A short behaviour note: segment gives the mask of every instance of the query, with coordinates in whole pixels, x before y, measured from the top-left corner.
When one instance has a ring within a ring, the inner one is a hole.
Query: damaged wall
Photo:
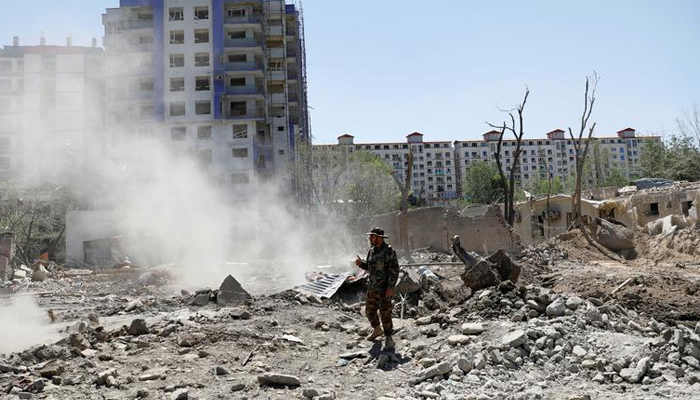
[[[84,247],[85,242],[112,237],[117,235],[117,223],[116,212],[109,210],[91,210],[89,211],[69,211],[66,215],[66,229],[65,233],[66,247],[66,265],[74,267],[86,262]]]
[[[459,234],[464,250],[480,253],[492,253],[499,249],[503,249],[511,253],[518,253],[522,248],[518,234],[506,224],[497,207],[483,207],[479,212],[473,212],[468,215],[463,214],[453,209],[438,207],[421,208],[409,211],[409,240],[411,249],[429,247],[435,250],[449,252],[451,244],[450,239],[455,235]],[[353,221],[355,231],[367,232],[372,226],[382,226],[389,237],[389,243],[393,243],[397,237],[399,218],[399,213],[390,213]]]
[[[671,215],[685,216],[686,217],[690,216],[690,210],[697,198],[700,189],[684,190],[670,190],[654,192],[649,191],[633,194],[628,198],[628,209],[636,209],[637,225],[644,226],[649,222]]]
[[[569,225],[572,221],[572,200],[571,196],[565,195],[550,196],[550,202],[549,215],[547,212],[547,203],[546,198],[538,199],[532,202],[519,203],[514,206],[518,214],[514,222],[513,227],[519,234],[521,240],[524,245],[534,245],[567,231]],[[599,217],[599,213],[593,202],[582,199],[582,214],[585,216]]]

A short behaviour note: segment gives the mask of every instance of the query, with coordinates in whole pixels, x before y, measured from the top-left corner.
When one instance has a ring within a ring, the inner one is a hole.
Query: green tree
[[[667,174],[668,170],[667,161],[667,150],[665,144],[660,140],[651,140],[646,142],[645,140],[640,157],[640,172],[643,177],[653,177],[668,178]]]
[[[476,161],[471,163],[467,169],[464,180],[464,195],[467,201],[471,203],[488,204],[499,202],[503,197],[503,192],[501,180],[497,167],[493,162],[483,161]]]
[[[618,167],[612,166],[607,169],[607,173],[603,184],[607,187],[611,186],[618,187],[622,187],[628,184],[628,180],[623,171]]]

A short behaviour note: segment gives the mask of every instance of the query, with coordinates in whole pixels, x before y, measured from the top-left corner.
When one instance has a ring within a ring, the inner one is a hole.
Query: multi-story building
[[[114,140],[132,140],[140,137],[160,139],[185,153],[193,153],[211,177],[233,189],[286,171],[289,163],[295,159],[296,146],[309,140],[304,53],[303,18],[299,9],[280,0],[120,0],[120,8],[108,9],[104,15],[108,105],[107,122]]]
[[[423,133],[413,132],[407,136],[406,142],[400,143],[354,143],[354,136],[347,134],[339,136],[337,145],[314,145],[314,148],[331,148],[338,147],[350,153],[354,151],[366,151],[375,154],[384,160],[392,167],[394,175],[400,179],[402,183],[405,182],[408,166],[408,154],[412,151],[413,159],[411,190],[417,198],[424,199],[433,205],[458,197],[456,174],[456,166],[451,141],[435,141],[427,142],[423,141]]]
[[[92,47],[72,46],[69,38],[65,46],[46,45],[43,37],[39,45],[21,46],[16,36],[12,45],[0,49],[0,180],[39,183],[49,180],[56,182],[55,177],[77,171],[84,162],[85,150],[93,144],[94,132],[101,127],[101,103],[104,97],[102,81],[103,65],[103,50],[97,47],[95,38]]]
[[[544,139],[534,139],[524,138],[521,143],[521,156],[518,168],[515,172],[515,178],[522,183],[532,179],[545,177],[548,168],[552,175],[563,179],[575,174],[576,141],[566,136],[565,131],[557,129],[548,133]],[[615,167],[628,178],[639,172],[639,161],[646,142],[659,141],[660,136],[637,136],[634,128],[627,128],[617,132],[617,136],[594,137],[588,155],[588,162],[593,163],[594,159],[608,167]],[[491,131],[483,134],[483,140],[454,141],[455,158],[458,164],[458,181],[461,189],[461,181],[470,163],[477,161],[495,161],[500,131]],[[512,165],[516,144],[516,140],[502,140],[502,159],[508,173]]]
[[[407,135],[407,142],[367,143],[354,143],[354,136],[347,134],[339,136],[337,144],[327,145],[314,145],[315,149],[332,148],[341,149],[349,153],[356,151],[367,151],[375,154],[389,164],[397,177],[404,181],[407,172],[409,151],[413,153],[412,190],[414,195],[434,204],[438,204],[460,197],[462,192],[462,181],[470,164],[476,161],[495,161],[498,141],[500,133],[495,130],[483,134],[483,140],[424,142],[422,133],[416,132]],[[574,141],[566,136],[563,130],[558,129],[548,133],[544,139],[523,139],[519,166],[514,177],[523,184],[528,180],[546,176],[546,169],[550,170],[553,176],[565,178],[575,173],[575,152]],[[616,136],[594,138],[593,145],[598,158],[608,167],[615,167],[628,177],[638,171],[640,158],[645,142],[661,140],[658,136],[639,137],[631,127],[618,131]],[[516,144],[516,140],[503,140],[502,145],[502,159],[508,173],[512,165]],[[593,150],[589,150],[589,163],[594,157]]]

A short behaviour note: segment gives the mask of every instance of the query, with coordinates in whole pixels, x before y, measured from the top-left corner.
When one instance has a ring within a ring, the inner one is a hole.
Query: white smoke
[[[50,321],[46,310],[41,309],[38,305],[34,297],[28,294],[24,293],[10,297],[10,303],[6,305],[0,306],[0,327],[2,327],[2,336],[0,339],[0,354],[8,354],[14,352],[21,351],[34,345],[54,343],[61,338],[55,326],[50,325]]]

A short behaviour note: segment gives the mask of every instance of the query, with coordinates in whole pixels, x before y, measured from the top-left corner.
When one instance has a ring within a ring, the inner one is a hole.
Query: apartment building
[[[76,173],[84,162],[85,150],[94,143],[94,132],[101,127],[101,105],[104,95],[102,82],[103,66],[103,50],[97,47],[95,38],[91,47],[73,46],[69,38],[65,46],[46,45],[43,37],[38,45],[20,45],[20,39],[15,37],[12,45],[0,48],[0,181],[41,183],[48,181],[57,182],[57,177]]]
[[[384,160],[392,167],[394,173],[403,183],[407,172],[409,152],[413,152],[412,190],[414,195],[426,200],[432,204],[440,204],[460,197],[462,192],[462,181],[470,164],[476,161],[494,161],[500,134],[497,130],[483,134],[483,140],[457,141],[423,141],[423,133],[415,132],[407,135],[406,142],[370,143],[354,143],[354,136],[347,134],[339,136],[337,144],[325,145],[314,145],[315,149],[331,148],[350,152],[357,151],[366,151],[375,154]],[[523,139],[519,166],[515,174],[516,179],[522,182],[539,177],[546,177],[546,168],[554,175],[563,178],[575,174],[575,153],[574,141],[566,136],[563,130],[557,129],[546,134],[546,139]],[[658,136],[637,136],[635,129],[627,128],[617,132],[616,136],[595,137],[592,146],[601,162],[610,167],[618,168],[629,177],[639,170],[639,162],[645,142],[661,140]],[[504,140],[502,144],[502,159],[508,173],[512,165],[516,144],[516,140]],[[589,150],[590,161],[594,158],[593,150]]]
[[[561,129],[556,129],[546,134],[546,138],[540,139],[523,139],[521,143],[521,156],[515,178],[522,182],[538,177],[546,177],[546,168],[556,177],[565,178],[575,174],[575,161],[576,153],[574,140]],[[622,173],[629,177],[639,171],[639,162],[645,143],[651,141],[660,141],[660,136],[638,136],[634,128],[626,128],[617,132],[615,136],[594,137],[588,153],[590,163],[596,156],[605,166],[618,168]],[[469,141],[454,141],[455,158],[459,166],[458,172],[461,191],[461,179],[465,174],[469,164],[475,161],[494,161],[500,132],[491,131],[483,134],[483,140]],[[508,173],[512,165],[516,144],[516,140],[503,140],[502,145],[502,159]]]
[[[314,145],[315,149],[328,148],[336,148],[350,153],[354,151],[366,151],[375,154],[387,162],[401,182],[405,182],[408,165],[408,153],[413,152],[413,164],[411,188],[414,195],[418,198],[424,199],[431,204],[441,204],[459,196],[456,174],[457,165],[455,161],[451,141],[424,141],[422,132],[414,132],[406,136],[406,141],[402,143],[389,142],[385,143],[354,143],[354,136],[345,134],[338,137],[338,145]]]
[[[281,0],[121,0],[119,8],[108,9],[104,15],[106,60],[107,120],[112,141],[147,139],[162,141],[182,153],[194,155],[200,164],[214,180],[233,190],[245,189],[246,185],[286,174],[289,163],[294,161],[296,147],[309,140],[302,12]]]

